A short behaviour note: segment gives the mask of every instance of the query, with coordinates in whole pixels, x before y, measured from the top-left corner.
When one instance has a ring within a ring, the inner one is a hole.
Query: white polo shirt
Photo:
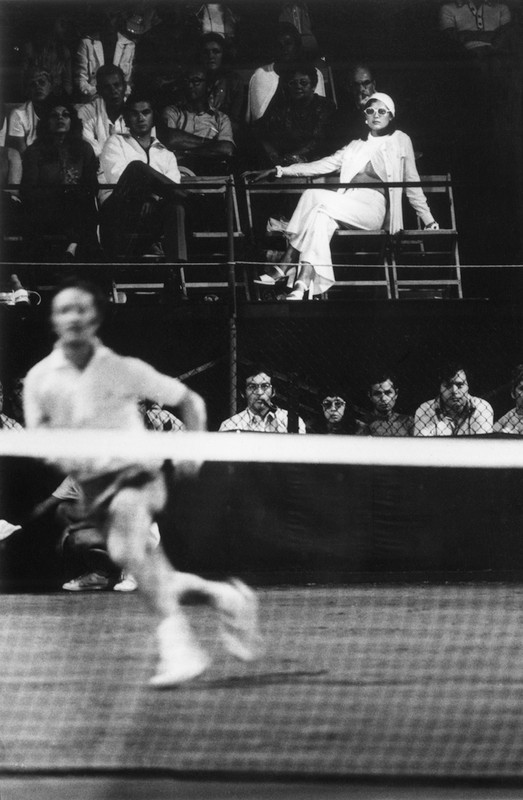
[[[97,341],[93,356],[85,368],[81,371],[66,358],[58,343],[52,352],[30,370],[24,383],[24,405],[27,428],[54,428],[143,430],[143,421],[138,409],[138,401],[145,398],[155,401],[161,405],[177,406],[183,399],[187,390],[184,384],[174,378],[161,374],[148,364],[136,358],[121,356]]]
[[[162,374],[146,363],[136,358],[120,356],[97,341],[93,356],[85,368],[81,371],[67,359],[59,343],[50,354],[29,371],[24,382],[24,409],[27,428],[98,429],[113,429],[131,431],[143,431],[144,424],[138,408],[138,401],[142,399],[154,400],[161,405],[177,406],[185,397],[187,389],[179,380]],[[66,472],[74,471],[77,477],[120,468],[125,465],[118,461],[104,457],[102,452],[100,460],[85,469],[79,468],[79,464],[65,463],[61,465]]]

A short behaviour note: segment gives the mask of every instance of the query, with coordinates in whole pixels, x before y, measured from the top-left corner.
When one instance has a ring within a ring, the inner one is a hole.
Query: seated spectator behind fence
[[[143,400],[139,405],[140,412],[142,415],[146,429],[151,430],[165,432],[173,432],[185,430],[185,426],[183,422],[171,412],[163,408],[157,403],[147,400]]]
[[[247,405],[245,409],[222,422],[219,429],[220,432],[255,432],[278,433],[296,432],[302,434],[306,433],[305,424],[301,418],[297,417],[293,420],[287,411],[279,408],[273,401],[275,392],[270,371],[263,366],[253,366],[247,373],[244,386],[244,395]],[[296,430],[292,432],[293,422]]]
[[[95,99],[80,106],[78,110],[78,115],[83,125],[83,137],[91,146],[97,157],[99,157],[106,141],[112,133],[127,133],[127,127],[123,115],[123,110],[125,101],[126,83],[124,74],[121,68],[112,64],[101,66],[96,74],[97,95]]]
[[[415,413],[414,430],[414,436],[460,436],[492,433],[493,424],[493,410],[489,403],[482,399],[470,395],[466,370],[458,361],[447,365],[440,371],[439,380],[439,393],[437,397],[422,404]]]
[[[296,273],[293,291],[287,296],[287,300],[303,300],[313,283],[314,294],[323,294],[335,281],[330,249],[330,241],[336,229],[341,225],[352,229],[379,230],[386,225],[392,234],[402,228],[402,187],[386,189],[382,183],[396,181],[420,182],[411,140],[407,134],[391,127],[395,114],[395,105],[391,97],[378,91],[367,102],[364,109],[365,121],[370,130],[367,139],[355,140],[332,155],[311,163],[295,164],[285,167],[279,165],[254,176],[255,180],[296,176],[310,177],[340,171],[340,183],[375,183],[375,188],[351,188],[336,192],[326,189],[312,189],[304,191],[286,229],[288,246],[281,263],[259,279],[262,284],[273,285],[278,281],[287,282],[289,273]],[[408,200],[427,228],[438,229],[424,195],[420,188],[409,187],[404,190]]]
[[[363,62],[358,62],[350,66],[347,75],[345,86],[346,90],[340,99],[339,106],[335,114],[330,139],[333,151],[344,146],[354,139],[363,138],[365,131],[363,112],[365,106],[370,97],[377,91],[375,78],[369,65]]]
[[[347,403],[341,391],[330,391],[323,399],[321,404],[322,408],[322,414],[317,428],[314,432],[322,434],[335,434],[352,435],[356,433],[356,423],[352,415],[352,412],[348,410]]]
[[[211,110],[208,97],[206,75],[204,68],[199,66],[192,66],[186,70],[184,78],[184,102],[178,106],[167,106],[162,113],[162,125],[158,132],[159,137],[165,146],[174,152],[180,164],[189,168],[198,174],[228,171],[227,163],[234,153],[234,143],[231,123],[227,115],[218,110]]]
[[[168,264],[187,259],[184,221],[183,194],[180,188],[180,173],[175,155],[152,135],[154,120],[154,108],[150,95],[145,92],[136,92],[129,97],[124,107],[124,119],[129,129],[128,133],[114,134],[106,141],[100,157],[102,183],[117,184],[108,197],[104,197],[101,209],[101,227],[102,245],[111,257],[133,253],[134,244],[130,234],[139,232],[151,242],[158,241],[163,236],[163,247]]]
[[[302,59],[301,50],[302,44],[300,34],[292,23],[279,23],[276,34],[276,60],[255,70],[249,82],[246,118],[247,122],[251,124],[263,116],[276,92],[282,90],[279,86],[279,77],[281,70],[290,64]],[[320,70],[316,69],[318,80],[314,91],[321,96],[325,96],[325,89],[324,80]]]
[[[68,43],[71,33],[71,27],[69,19],[63,14],[55,15],[51,12],[44,17],[35,15],[35,25],[31,33],[22,46],[23,66],[24,72],[29,72],[35,69],[41,69],[47,72],[50,76],[54,93],[60,96],[66,95],[71,96],[73,91],[72,68],[72,58]]]
[[[244,89],[242,77],[230,67],[229,62],[230,57],[224,37],[217,33],[207,33],[202,36],[200,42],[200,51],[202,63],[206,71],[207,87],[209,106],[212,111],[220,111],[227,115],[231,123],[235,136],[238,131],[242,118],[244,95]]]
[[[377,375],[371,382],[368,391],[368,396],[373,407],[373,411],[366,422],[360,424],[357,435],[386,436],[397,436],[404,437],[412,435],[414,422],[413,417],[395,411],[398,394],[396,379],[386,372],[381,375]]]
[[[24,152],[21,191],[24,215],[24,242],[29,260],[40,260],[43,256],[43,237],[47,234],[59,234],[66,238],[63,260],[73,260],[80,254],[85,260],[98,256],[99,247],[96,233],[97,217],[95,198],[97,187],[97,159],[90,145],[82,139],[82,125],[73,106],[66,100],[55,99],[46,108],[38,124],[36,141]]]
[[[72,476],[68,476],[53,493],[53,497],[59,501],[55,511],[56,517],[62,530],[58,550],[63,562],[63,569],[66,575],[77,575],[63,582],[62,589],[71,592],[107,591],[130,592],[137,590],[137,580],[129,573],[121,570],[110,558],[107,548],[107,537],[95,517],[90,518],[86,510],[84,493],[77,481]],[[152,549],[156,548],[160,540],[160,536],[157,524],[152,523],[147,546]]]
[[[3,385],[0,381],[0,430],[6,430],[23,431],[23,426],[14,419],[10,417],[3,413],[4,401],[4,394]]]
[[[260,152],[260,167],[267,167],[279,164],[283,166],[311,161],[327,154],[327,140],[335,107],[331,101],[316,94],[317,72],[314,65],[301,62],[281,70],[280,80],[283,85],[283,92],[275,94],[264,115],[253,125],[253,134]]]
[[[121,13],[114,11],[103,11],[94,15],[90,23],[91,30],[90,34],[81,39],[76,54],[74,73],[74,82],[82,102],[88,102],[95,98],[97,92],[96,77],[98,70],[102,65],[111,64],[119,66],[123,71],[127,84],[130,85],[135,49],[135,43],[133,35],[125,28],[125,21]]]
[[[10,114],[7,127],[6,145],[8,149],[9,170],[8,177],[9,182],[13,184],[20,184],[22,175],[22,163],[20,157],[36,138],[37,125],[52,92],[53,85],[49,72],[37,68],[28,74],[28,89],[29,99],[23,104],[13,109]]]
[[[511,395],[516,403],[515,407],[510,410],[494,423],[493,430],[494,433],[515,434],[523,435],[523,365],[518,365],[513,372],[511,383]]]

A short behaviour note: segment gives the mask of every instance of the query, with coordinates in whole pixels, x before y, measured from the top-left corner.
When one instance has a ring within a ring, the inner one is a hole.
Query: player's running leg
[[[161,547],[152,550],[147,545],[148,534],[154,515],[162,508],[165,501],[165,488],[162,477],[141,487],[125,487],[116,494],[111,503],[107,520],[108,548],[111,557],[124,569],[134,575],[145,598],[150,607],[160,620],[157,631],[160,659],[157,674],[150,680],[151,685],[159,688],[177,685],[198,676],[205,670],[209,662],[208,657],[196,642],[187,619],[172,588],[173,570]]]
[[[262,638],[259,630],[258,615],[258,603],[255,593],[240,580],[235,579],[225,582],[207,580],[196,575],[175,571],[172,580],[172,586],[178,600],[188,594],[195,592],[204,596],[217,612],[220,636],[225,647],[233,656],[246,661],[253,660],[263,652]]]

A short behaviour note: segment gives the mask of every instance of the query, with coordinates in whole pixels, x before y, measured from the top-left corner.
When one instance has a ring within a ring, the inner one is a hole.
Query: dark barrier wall
[[[523,571],[523,547],[521,533],[523,514],[522,473],[510,470],[373,468],[299,465],[221,464],[206,464],[196,481],[178,483],[170,475],[171,497],[160,524],[165,549],[177,568],[221,575],[254,573],[260,582],[328,580],[338,583],[365,577],[369,572],[386,581],[392,573],[425,575],[427,580],[441,572],[459,579]],[[47,516],[0,543],[0,586],[4,589],[58,588],[66,577],[58,553],[60,533]],[[15,476],[19,493],[29,499],[35,476],[35,465],[15,459],[3,459],[4,477]]]

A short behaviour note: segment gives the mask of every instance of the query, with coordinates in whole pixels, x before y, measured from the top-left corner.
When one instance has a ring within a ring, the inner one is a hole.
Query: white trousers
[[[335,281],[330,248],[330,241],[334,232],[341,224],[355,229],[376,230],[382,229],[386,213],[386,201],[382,193],[373,189],[359,188],[339,192],[323,189],[307,189],[302,195],[287,227],[286,233],[289,243],[300,253],[300,263],[305,262],[310,263],[314,268],[314,294],[324,293]]]

